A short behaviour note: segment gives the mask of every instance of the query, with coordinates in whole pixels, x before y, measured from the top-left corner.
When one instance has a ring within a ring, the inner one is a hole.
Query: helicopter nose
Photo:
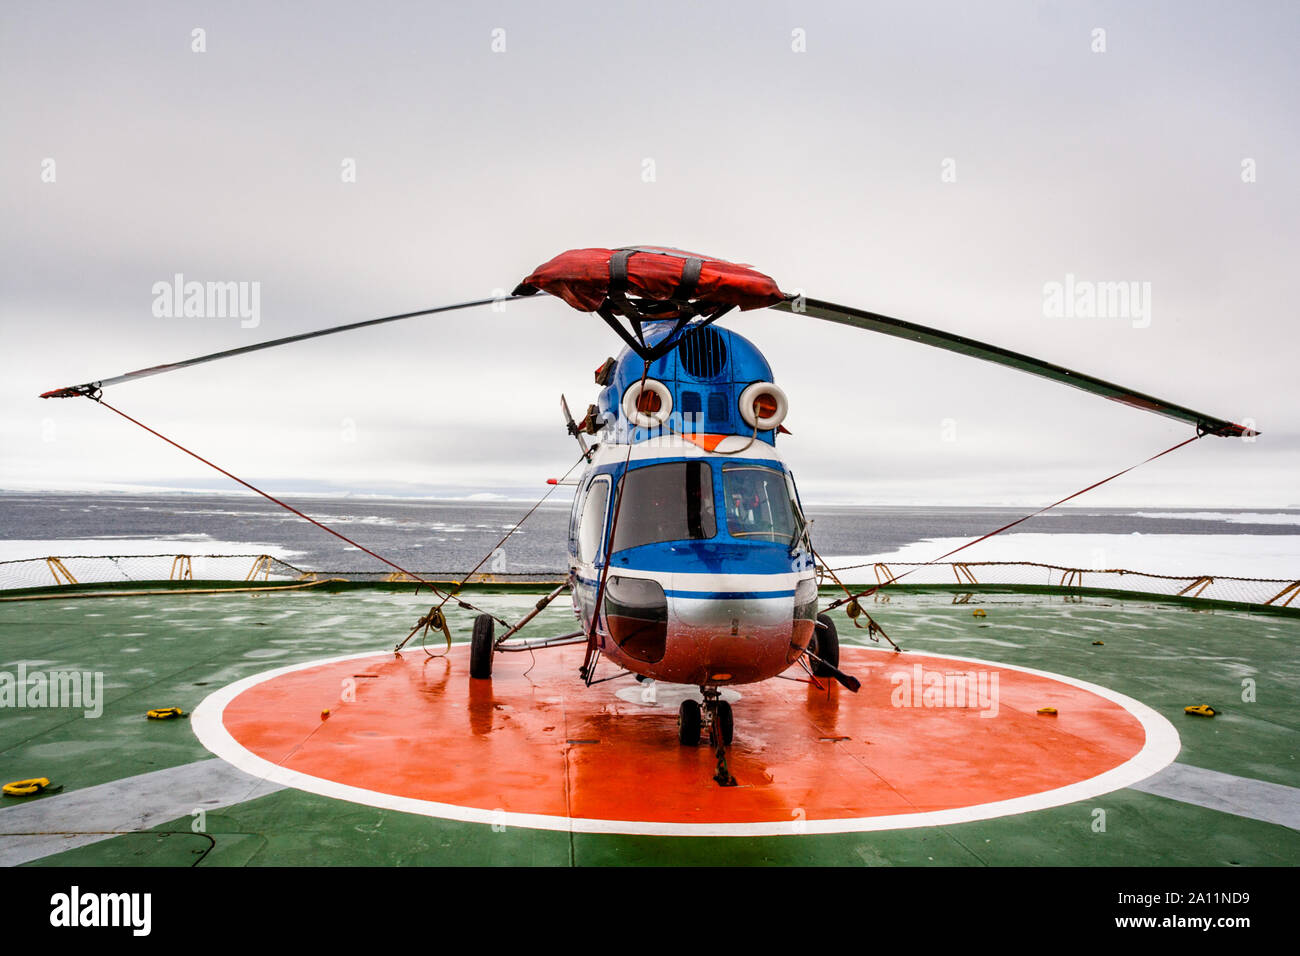
[[[794,599],[792,594],[760,596],[735,593],[719,593],[714,595],[671,596],[669,609],[675,637],[692,643],[698,655],[699,669],[692,682],[707,684],[743,683],[763,679],[786,668],[793,632]]]
[[[689,626],[737,636],[745,632],[768,627],[780,623],[790,624],[793,608],[793,598],[757,598],[727,595],[702,598],[673,597],[671,606],[680,622]]]

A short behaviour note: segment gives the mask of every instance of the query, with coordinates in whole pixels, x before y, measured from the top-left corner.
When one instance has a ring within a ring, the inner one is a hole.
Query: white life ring
[[[661,381],[646,379],[643,383],[639,380],[631,385],[625,392],[622,402],[622,409],[625,417],[639,427],[646,428],[656,428],[662,426],[668,419],[672,411],[673,403],[672,393]],[[652,406],[656,398],[658,407],[651,411],[638,410],[638,404],[643,395]]]
[[[787,415],[789,405],[787,396],[781,388],[770,382],[756,382],[746,387],[740,395],[739,408],[742,418],[749,427],[764,431],[770,430],[779,426]],[[775,404],[775,410],[769,415],[759,415],[754,408],[757,403],[762,398],[768,398]]]

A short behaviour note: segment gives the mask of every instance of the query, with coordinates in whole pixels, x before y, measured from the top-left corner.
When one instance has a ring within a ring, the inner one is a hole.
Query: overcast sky
[[[663,243],[754,264],[788,290],[871,309],[1042,357],[1264,431],[1257,442],[1206,438],[1093,494],[1093,505],[1300,507],[1295,274],[1300,255],[1300,9],[1293,3],[586,3],[483,3],[460,9],[425,3],[169,3],[13,3],[3,6],[0,286],[0,488],[232,487],[202,466],[87,400],[38,401],[43,390],[319,327],[494,294],[565,248]],[[577,410],[596,397],[590,373],[619,343],[597,318],[540,300],[356,332],[118,386],[105,396],[120,408],[241,475],[275,488],[456,495],[487,491],[527,498],[577,458],[557,411],[562,391]],[[1044,504],[1189,436],[1187,427],[1048,382],[910,343],[781,313],[740,313],[725,322],[763,348],[792,403],[782,444],[808,503]],[[235,315],[156,315],[156,282],[257,283],[257,326]],[[1045,285],[1074,282],[1132,282],[1151,295],[1141,315],[1047,316]]]

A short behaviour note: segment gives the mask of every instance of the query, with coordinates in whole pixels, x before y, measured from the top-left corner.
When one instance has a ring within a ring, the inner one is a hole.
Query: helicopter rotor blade
[[[951,333],[860,309],[810,298],[791,298],[770,308],[795,314],[805,313],[819,319],[902,338],[1013,368],[1074,387],[1137,408],[1194,425],[1200,432],[1225,437],[1253,436],[1259,433],[1254,429],[1206,414],[1109,382],[1013,351]]]
[[[185,360],[141,369],[110,378],[53,390],[42,394],[40,398],[64,398],[84,395],[93,397],[104,387],[226,358],[342,332],[423,316],[525,298],[525,296],[510,296],[487,298],[361,321],[266,341],[255,344],[208,354]]]

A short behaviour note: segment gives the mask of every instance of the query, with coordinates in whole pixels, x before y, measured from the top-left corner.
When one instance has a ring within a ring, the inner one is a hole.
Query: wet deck
[[[988,593],[957,604],[948,593],[900,593],[871,609],[907,653],[846,647],[844,663],[865,681],[860,696],[781,680],[740,690],[732,767],[741,787],[717,788],[708,749],[682,750],[673,735],[677,688],[658,687],[653,700],[629,677],[584,689],[570,649],[500,657],[491,684],[471,686],[461,645],[440,661],[411,646],[399,661],[385,653],[428,607],[421,596],[369,588],[333,593],[168,595],[34,601],[0,604],[1,672],[83,671],[104,675],[102,715],[68,707],[0,707],[0,778],[47,776],[64,791],[0,806],[0,863],[35,865],[496,864],[608,864],[1293,865],[1300,857],[1297,750],[1300,622],[1292,617],[1109,599]],[[998,707],[906,706],[899,675],[915,669],[998,674]],[[535,602],[533,594],[486,594],[474,600],[511,619]],[[146,709],[175,705],[191,710],[210,697],[194,721],[145,721]],[[543,634],[571,629],[571,613],[551,608],[535,624]],[[1221,711],[1212,719],[1187,716],[1182,708],[1204,702]],[[212,728],[223,728],[249,760],[222,745]],[[469,616],[452,613],[453,634],[468,636]],[[855,634],[844,620],[840,639],[849,646]]]

